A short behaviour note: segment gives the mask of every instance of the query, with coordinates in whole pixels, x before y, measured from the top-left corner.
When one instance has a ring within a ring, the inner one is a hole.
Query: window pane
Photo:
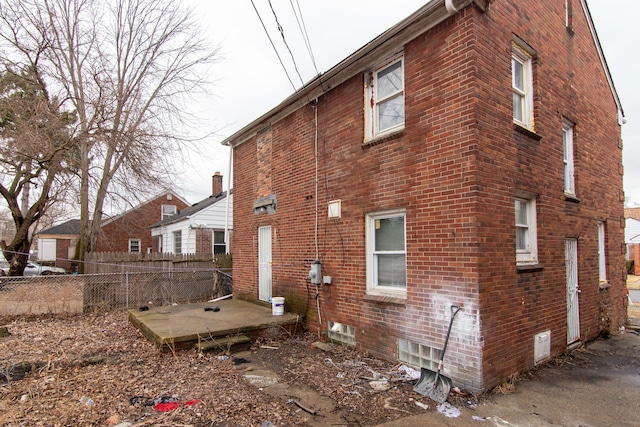
[[[378,286],[398,287],[402,288],[406,287],[405,254],[397,255],[389,255],[385,254],[376,256],[377,262],[377,270]]]
[[[524,108],[524,97],[515,92],[513,94],[513,118],[519,121],[522,122],[524,121],[523,106]]]
[[[377,74],[377,91],[378,99],[383,99],[393,94],[403,90],[402,62],[398,61]]]
[[[524,251],[528,250],[528,229],[526,228],[520,227],[516,227],[516,249],[519,250]]]
[[[527,210],[527,203],[523,201],[517,200],[515,202],[515,206],[516,224],[521,225],[528,225]]]
[[[404,100],[402,96],[397,96],[378,104],[378,126],[380,131],[391,128],[404,122]]]
[[[225,233],[224,231],[214,231],[214,243],[219,244],[223,244],[225,243],[224,239]]]
[[[524,93],[524,69],[523,64],[514,58],[512,58],[512,63],[513,83],[513,87],[518,89]]]
[[[404,222],[404,217],[402,216],[389,218],[379,219],[375,219],[375,251],[404,251],[405,247]]]

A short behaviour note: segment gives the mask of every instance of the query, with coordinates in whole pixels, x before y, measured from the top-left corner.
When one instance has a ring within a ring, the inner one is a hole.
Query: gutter
[[[409,42],[418,37],[470,5],[475,4],[481,11],[486,11],[494,0],[432,0],[414,13],[372,40],[326,72],[317,75],[274,108],[269,111],[222,141],[222,145],[236,147],[253,137],[259,132],[292,113],[308,103],[310,99],[315,99],[357,74],[365,72],[372,64],[386,55],[390,55],[396,52]]]

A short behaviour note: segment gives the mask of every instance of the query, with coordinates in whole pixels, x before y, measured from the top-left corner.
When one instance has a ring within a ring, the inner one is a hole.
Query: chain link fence
[[[139,272],[78,275],[23,277],[0,277],[0,315],[9,316],[31,314],[65,313],[76,314],[100,310],[105,311],[121,308],[138,308],[144,306],[157,306],[201,302],[231,294],[232,281],[230,272],[217,269],[208,270]]]

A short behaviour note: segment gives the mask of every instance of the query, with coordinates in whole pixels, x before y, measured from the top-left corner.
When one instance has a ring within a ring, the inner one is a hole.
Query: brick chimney
[[[220,195],[223,191],[223,177],[220,173],[219,171],[216,171],[214,175],[212,177],[212,196],[216,196]]]

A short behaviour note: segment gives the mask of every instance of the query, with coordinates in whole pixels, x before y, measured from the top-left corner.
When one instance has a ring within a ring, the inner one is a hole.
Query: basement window
[[[398,339],[398,359],[399,361],[415,367],[424,368],[436,371],[438,366],[441,355],[441,350],[436,348],[403,339]]]
[[[355,328],[351,326],[336,322],[328,321],[328,336],[331,341],[343,344],[349,346],[355,346]]]

